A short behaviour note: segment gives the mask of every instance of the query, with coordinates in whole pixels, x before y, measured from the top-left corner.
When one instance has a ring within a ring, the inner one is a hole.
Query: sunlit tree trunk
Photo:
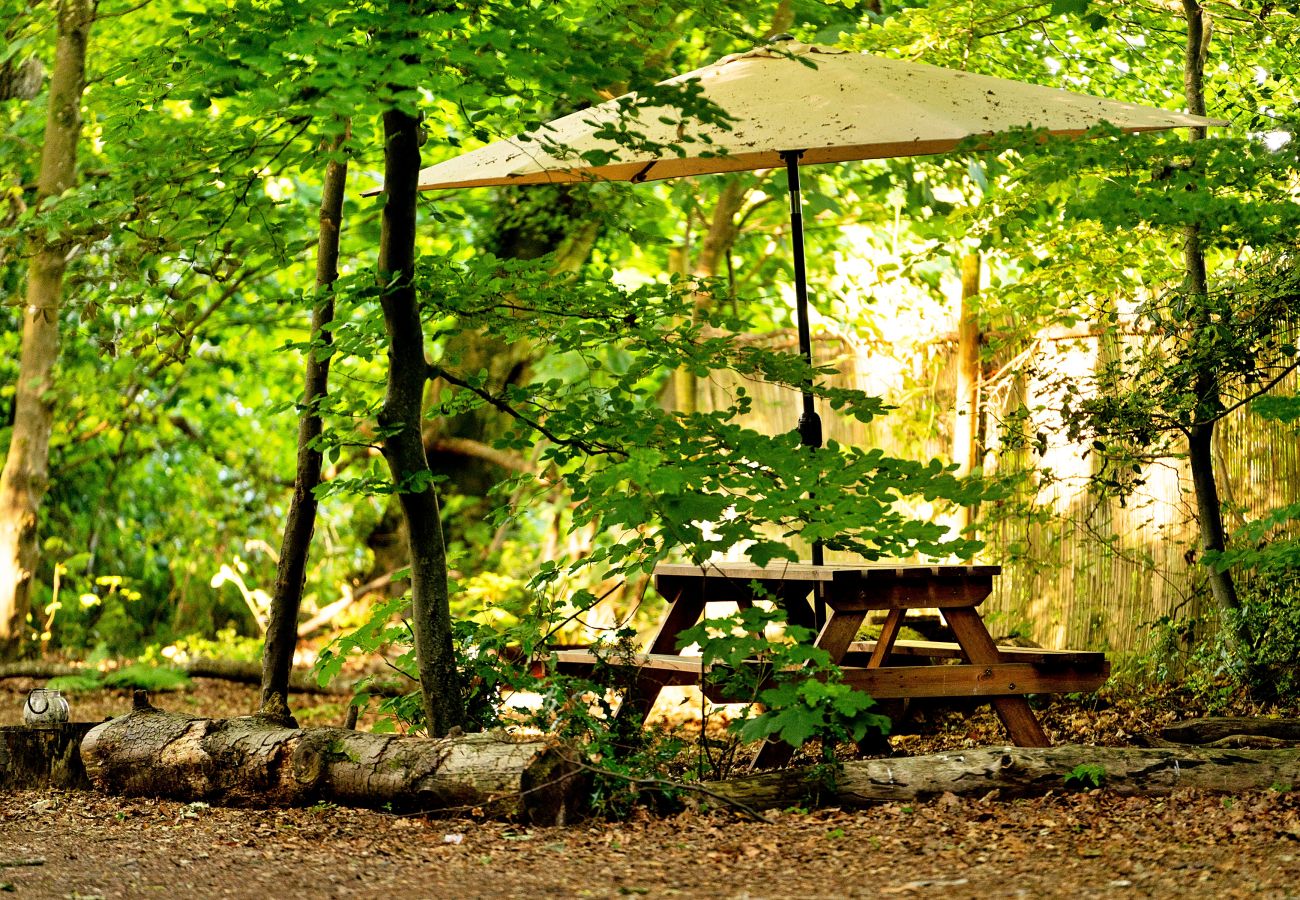
[[[12,655],[23,641],[32,583],[39,556],[37,525],[39,508],[47,488],[49,443],[53,422],[53,372],[59,353],[59,318],[68,248],[38,240],[28,270],[26,301],[22,312],[23,332],[11,439],[0,482],[0,656]],[[91,0],[62,0],[58,13],[58,35],[41,156],[37,202],[60,194],[73,185],[81,123],[80,104],[84,85],[87,45],[94,12]]]
[[[315,444],[323,431],[319,406],[327,395],[330,360],[331,328],[334,315],[333,283],[337,280],[340,232],[347,170],[346,159],[335,157],[327,161],[320,207],[316,278],[317,296],[311,324],[311,340],[306,360],[303,404],[299,427],[295,484],[284,530],[263,655],[262,712],[286,717],[289,681],[297,639],[297,623],[317,508],[315,489],[321,482],[322,450]],[[340,154],[347,137],[347,131],[337,136],[328,148],[331,155]]]
[[[958,328],[956,371],[956,397],[952,438],[952,452],[958,475],[967,477],[978,465],[980,366],[980,337],[978,311],[978,299],[981,275],[981,259],[978,253],[963,256],[961,262],[961,295]],[[962,506],[957,513],[958,523],[963,527],[970,524],[973,512],[970,506]]]
[[[684,248],[682,254],[682,271],[700,279],[717,277],[721,267],[735,242],[739,228],[737,217],[749,192],[740,178],[732,177],[723,187],[718,197],[708,229],[701,242],[699,251],[692,262],[690,245]],[[687,415],[698,410],[697,380],[693,372],[685,367],[674,372],[674,393],[676,410]],[[711,293],[702,291],[695,294],[695,305],[698,316],[706,314],[714,305],[715,299]]]

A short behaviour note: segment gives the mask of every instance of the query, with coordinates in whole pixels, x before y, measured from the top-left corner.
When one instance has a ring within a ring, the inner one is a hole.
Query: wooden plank
[[[997,649],[1001,657],[1007,661],[1046,664],[1061,663],[1083,667],[1103,664],[1106,658],[1103,652],[1093,651],[1057,650],[1041,648],[1027,648],[999,645]],[[953,659],[964,658],[959,644],[950,642],[895,640],[890,655],[916,658]],[[845,665],[865,665],[878,644],[874,641],[859,641],[851,644],[843,661]]]
[[[829,655],[832,662],[838,664],[854,640],[865,618],[865,611],[857,612],[846,612],[834,611],[816,639],[815,646],[826,651]]]
[[[962,648],[969,662],[980,667],[990,667],[1000,664],[1000,653],[975,609],[957,608],[945,611],[945,618]],[[991,701],[996,712],[1006,728],[1011,739],[1019,746],[1042,747],[1050,746],[1050,741],[1024,697],[997,697]],[[1062,691],[1061,687],[1053,687],[1049,691]],[[1075,690],[1087,690],[1091,688],[1078,688]]]
[[[837,584],[827,595],[827,603],[839,610],[870,610],[978,607],[991,592],[993,584],[991,575],[964,574],[960,575],[938,575],[922,580],[865,580],[850,589],[843,589]]]
[[[703,670],[702,657],[673,654],[657,654],[638,653],[620,657],[609,657],[604,661],[613,665],[625,664],[658,672],[691,674],[698,680]],[[574,649],[555,652],[556,661],[561,670],[574,671],[581,669],[590,670],[597,664],[598,658],[596,653],[588,649]]]
[[[1093,691],[1105,683],[1110,667],[1039,666],[1029,663],[1001,663],[988,665],[889,666],[878,668],[843,668],[844,682],[871,695],[874,699],[911,698],[946,698],[981,697],[1017,699],[1024,703],[1023,695],[1033,693],[1064,693]]]

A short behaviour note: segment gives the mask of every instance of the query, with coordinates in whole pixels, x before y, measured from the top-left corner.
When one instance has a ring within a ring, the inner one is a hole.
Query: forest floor
[[[254,811],[56,791],[0,792],[0,890],[31,898],[148,897],[177,892],[196,897],[443,896],[458,898],[664,896],[758,898],[919,897],[1300,897],[1300,791],[1225,796],[1185,792],[1162,798],[1128,798],[1102,790],[1009,801],[945,796],[928,802],[882,804],[861,810],[785,811],[765,824],[722,813],[691,810],[668,818],[641,814],[624,822],[537,829],[472,819],[430,819],[324,806],[293,810]],[[1059,700],[1041,711],[1049,731],[1058,742],[1117,744],[1198,712],[1184,697],[1148,695],[1086,706]],[[896,752],[909,753],[1005,742],[994,718],[987,713],[933,712],[893,739]],[[253,688],[199,679],[190,691],[155,696],[163,708],[219,717],[247,713],[256,696]],[[74,696],[74,718],[85,721],[125,712],[130,705],[126,691]],[[299,710],[310,724],[337,724],[344,710],[335,698],[305,699]],[[0,681],[0,724],[10,723],[29,684]]]

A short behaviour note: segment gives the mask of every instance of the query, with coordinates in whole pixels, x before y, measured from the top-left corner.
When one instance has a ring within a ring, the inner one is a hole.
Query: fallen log
[[[85,789],[90,787],[81,759],[79,749],[82,739],[97,723],[81,722],[42,726],[0,726],[0,790],[20,790],[47,787],[66,789]]]
[[[89,779],[98,790],[113,794],[162,797],[235,806],[301,806],[323,801],[349,806],[378,807],[407,812],[482,812],[493,817],[519,819],[535,824],[560,824],[578,817],[587,791],[582,768],[570,751],[544,739],[520,739],[498,732],[429,739],[359,732],[336,728],[289,729],[255,716],[219,720],[203,719],[157,710],[137,691],[137,706],[131,713],[96,726],[82,741],[81,753]]]
[[[1159,795],[1186,788],[1230,793],[1289,788],[1300,784],[1300,750],[1213,750],[1202,748],[1121,748],[1068,745],[1048,748],[997,747],[947,752],[914,757],[849,761],[830,780],[809,768],[758,773],[708,785],[711,792],[757,809],[785,808],[794,805],[864,806],[874,802],[920,799],[947,794],[981,796],[995,790],[1003,798],[1030,796],[1088,786],[1095,780],[1106,788],[1124,794]],[[1076,773],[1080,766],[1097,767],[1088,772]]]
[[[260,685],[262,676],[261,664],[257,663],[211,658],[198,658],[188,662],[182,667],[186,674],[192,677],[212,678],[252,685]],[[331,682],[322,687],[310,673],[300,670],[293,670],[290,676],[289,688],[293,694],[352,695],[362,679],[354,679]],[[399,696],[418,688],[418,683],[411,681],[404,682],[396,678],[371,678],[366,687],[367,692],[376,696]]]
[[[1243,717],[1208,717],[1173,724],[1163,729],[1161,735],[1166,740],[1182,744],[1206,745],[1234,738],[1266,738],[1280,741],[1300,743],[1300,719],[1293,718]]]
[[[260,663],[200,657],[176,667],[190,677],[216,679],[251,685],[261,685],[261,668]],[[12,678],[28,678],[45,680],[60,677],[89,674],[98,675],[100,670],[89,667],[39,661],[20,661],[0,664],[0,680]],[[321,686],[310,673],[302,670],[294,670],[290,677],[290,689],[291,693],[322,695],[352,695],[359,684],[360,679],[337,681]],[[398,696],[418,687],[414,682],[405,682],[395,678],[372,679],[365,689],[374,696]]]

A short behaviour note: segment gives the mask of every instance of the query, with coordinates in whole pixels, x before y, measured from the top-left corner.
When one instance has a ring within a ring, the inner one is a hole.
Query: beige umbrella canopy
[[[969,138],[1029,127],[1060,135],[1079,135],[1104,121],[1126,132],[1226,124],[1217,120],[922,64],[788,41],[728,57],[663,83],[698,81],[703,95],[731,116],[731,130],[682,120],[677,109],[634,107],[635,93],[555,120],[530,133],[497,142],[421,171],[420,189],[569,182],[587,180],[644,181],[783,166],[782,151],[803,151],[800,165],[933,154],[951,150]],[[636,152],[596,134],[614,123],[643,135],[647,145],[670,147],[662,153]],[[613,157],[607,164],[591,164],[582,157],[594,151],[594,158]]]

